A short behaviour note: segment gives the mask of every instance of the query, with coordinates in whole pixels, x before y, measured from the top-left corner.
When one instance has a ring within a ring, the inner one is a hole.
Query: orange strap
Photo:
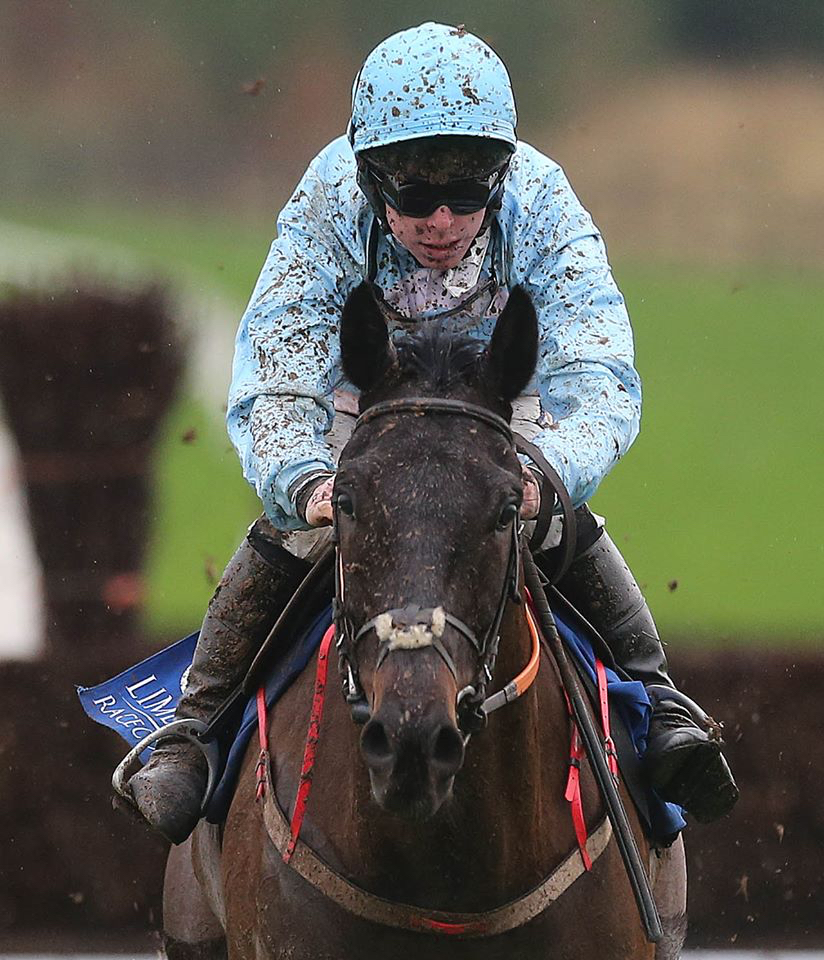
[[[540,633],[528,602],[526,609],[526,617],[532,641],[532,650],[530,658],[526,666],[512,682],[516,686],[519,697],[532,685],[538,673],[540,662]]]
[[[537,675],[540,664],[540,634],[537,624],[530,608],[531,600],[527,591],[526,617],[531,639],[531,652],[529,660],[523,670],[500,690],[486,699],[482,706],[484,712],[488,715],[523,695],[533,683]]]

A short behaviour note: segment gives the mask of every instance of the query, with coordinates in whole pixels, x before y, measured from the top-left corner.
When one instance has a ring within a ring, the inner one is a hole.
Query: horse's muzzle
[[[400,699],[390,695],[383,698],[383,702],[365,726],[361,736],[361,752],[369,768],[373,796],[382,808],[409,819],[422,820],[433,815],[450,794],[454,777],[462,765],[464,757],[464,739],[454,720],[440,703],[431,703],[423,708],[411,706]]]

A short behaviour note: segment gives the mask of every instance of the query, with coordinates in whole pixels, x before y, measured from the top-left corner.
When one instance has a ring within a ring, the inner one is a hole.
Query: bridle
[[[486,724],[486,687],[492,680],[499,644],[500,627],[507,602],[522,603],[522,592],[520,578],[521,522],[518,510],[513,511],[509,555],[499,600],[491,622],[480,638],[464,621],[450,613],[440,603],[427,608],[416,605],[386,610],[357,627],[347,613],[344,571],[338,543],[338,495],[333,499],[334,537],[336,545],[334,618],[337,638],[336,642],[343,679],[343,691],[355,722],[361,724],[369,719],[371,712],[359,676],[356,646],[371,631],[375,631],[379,644],[376,670],[382,666],[391,652],[398,649],[434,648],[457,682],[455,662],[441,640],[447,625],[457,631],[475,650],[477,666],[475,680],[457,693],[456,712],[459,728],[466,738]],[[440,398],[417,397],[384,401],[369,408],[357,419],[353,432],[380,417],[399,414],[424,415],[436,414],[468,417],[489,427],[501,434],[514,451],[515,447],[512,430],[504,419],[486,408],[463,401]]]

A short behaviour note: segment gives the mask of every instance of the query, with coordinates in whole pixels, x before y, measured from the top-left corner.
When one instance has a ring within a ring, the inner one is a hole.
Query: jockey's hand
[[[532,471],[525,465],[522,469],[523,495],[523,499],[521,509],[521,518],[524,520],[530,520],[535,518],[538,514],[540,508],[541,498],[541,490],[539,482]]]
[[[310,495],[305,508],[304,514],[307,523],[314,527],[326,525],[330,525],[333,521],[332,495],[335,477],[331,476],[320,481]]]

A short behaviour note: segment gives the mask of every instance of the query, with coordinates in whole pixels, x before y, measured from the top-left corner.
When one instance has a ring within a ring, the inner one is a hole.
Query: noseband
[[[431,647],[437,652],[457,682],[457,671],[453,659],[443,644],[442,637],[447,626],[457,631],[474,648],[477,664],[475,681],[458,692],[456,707],[459,728],[466,736],[481,729],[487,720],[484,708],[487,684],[491,682],[498,650],[500,627],[507,601],[521,602],[520,573],[520,516],[517,510],[512,518],[510,551],[499,601],[491,623],[480,639],[468,625],[439,604],[424,608],[417,605],[383,611],[356,629],[346,610],[343,564],[338,547],[336,561],[334,615],[337,639],[336,644],[344,677],[344,694],[356,723],[366,723],[371,712],[360,681],[356,653],[357,644],[370,631],[375,630],[379,645],[376,670],[380,668],[390,653],[399,649],[413,650]],[[357,420],[353,432],[365,424],[385,415],[410,414],[419,416],[437,414],[468,417],[499,432],[514,450],[513,432],[504,419],[486,408],[462,401],[439,398],[404,398],[379,403],[365,411]],[[336,498],[333,504],[335,532],[338,528],[338,506]]]

